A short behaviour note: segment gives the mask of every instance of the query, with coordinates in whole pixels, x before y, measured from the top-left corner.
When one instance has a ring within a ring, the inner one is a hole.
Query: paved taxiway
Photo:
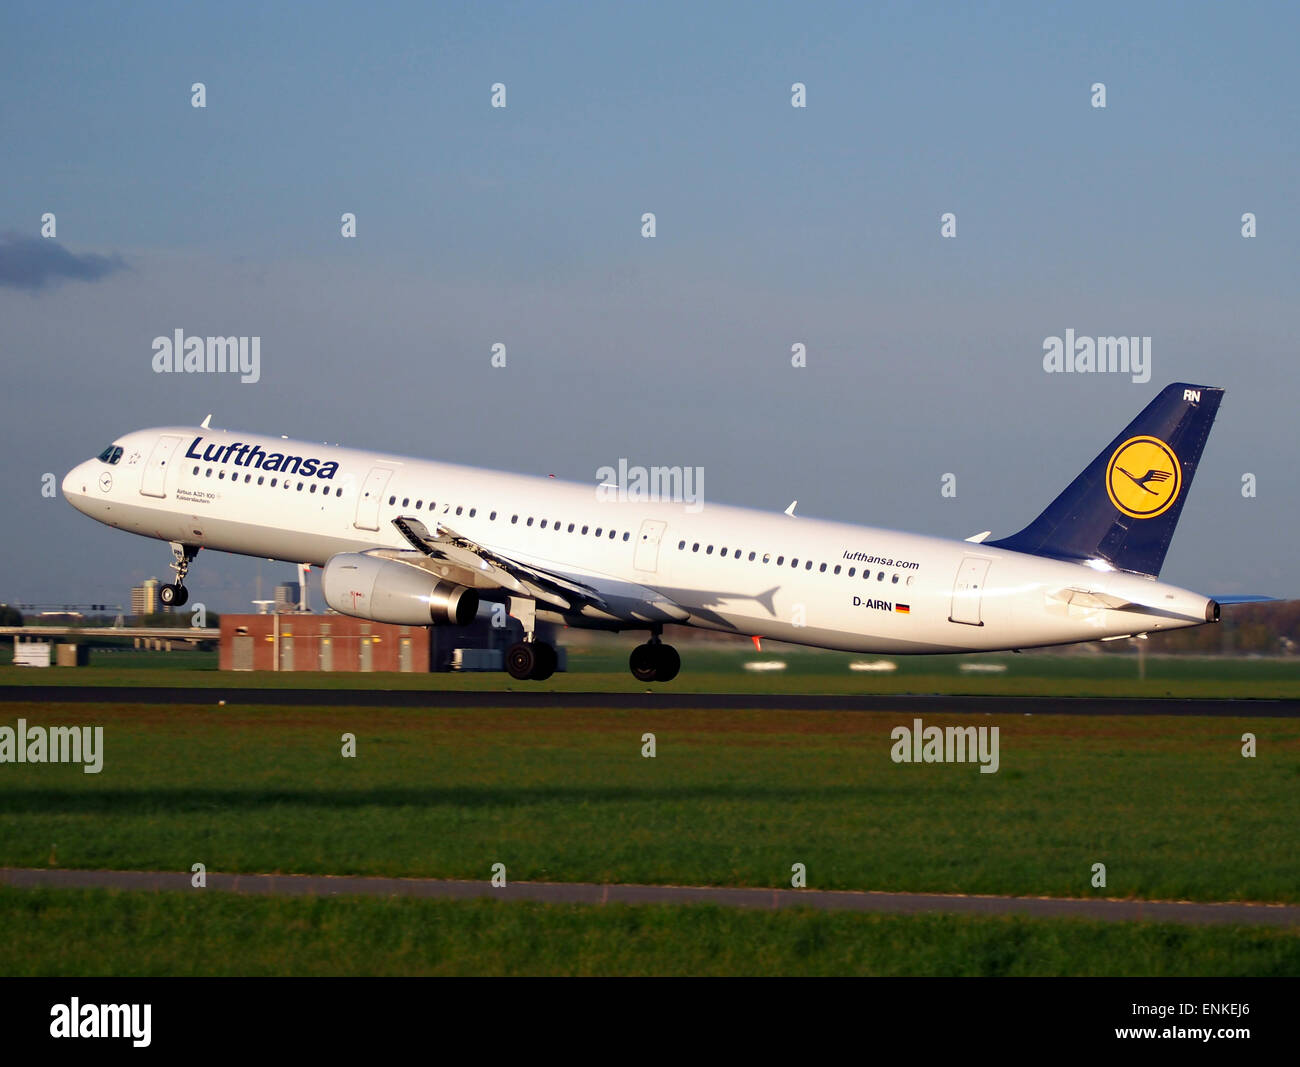
[[[206,889],[256,895],[359,895],[459,899],[486,898],[584,904],[627,903],[703,903],[723,906],[774,909],[800,907],[827,910],[906,914],[937,913],[1094,919],[1113,921],[1139,920],[1201,925],[1223,923],[1300,926],[1300,905],[1023,897],[943,894],[610,884],[517,882],[498,888],[484,882],[409,878],[207,873]],[[26,888],[103,888],[150,891],[168,890],[193,892],[190,873],[170,872],[0,868],[0,884]]]
[[[44,703],[215,704],[224,699],[227,705],[470,708],[506,707],[523,709],[574,708],[645,710],[653,709],[770,710],[968,714],[1158,715],[1300,718],[1300,700],[992,696],[913,694],[896,695],[700,694],[660,690],[634,693],[562,692],[532,690],[472,691],[355,689],[42,685],[0,685],[0,703]]]

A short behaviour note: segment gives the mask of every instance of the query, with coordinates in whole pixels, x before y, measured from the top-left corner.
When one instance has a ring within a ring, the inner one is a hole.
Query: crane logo
[[[1148,435],[1129,438],[1114,451],[1107,466],[1106,487],[1110,500],[1119,511],[1132,518],[1145,519],[1156,517],[1167,511],[1178,497],[1181,486],[1181,465],[1171,447],[1159,439]]]

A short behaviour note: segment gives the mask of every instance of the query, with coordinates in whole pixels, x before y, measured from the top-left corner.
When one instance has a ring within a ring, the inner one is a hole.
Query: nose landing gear
[[[197,555],[201,546],[187,545],[171,541],[170,546],[173,553],[171,568],[176,573],[176,582],[163,585],[159,590],[159,600],[165,607],[179,607],[188,602],[189,595],[184,583],[190,564]]]

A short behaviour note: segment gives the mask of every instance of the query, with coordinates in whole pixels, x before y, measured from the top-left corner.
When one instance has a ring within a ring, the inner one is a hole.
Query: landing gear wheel
[[[679,654],[673,647],[654,640],[634,648],[629,659],[629,666],[632,674],[639,682],[667,682],[675,678],[680,670],[681,663]]]
[[[553,675],[558,665],[558,656],[553,646],[545,642],[533,642],[532,645],[535,658],[535,665],[529,677],[534,681],[544,681]]]
[[[629,657],[629,666],[632,674],[639,682],[652,682],[658,680],[659,674],[659,659],[657,646],[647,643],[635,647]]]
[[[164,606],[171,607],[183,606],[188,600],[188,592],[184,586],[175,584],[164,584],[159,590],[158,596],[160,601]]]
[[[669,645],[659,645],[658,649],[659,653],[659,663],[657,677],[658,682],[667,682],[672,680],[678,675],[681,665],[681,659],[675,648]]]
[[[535,646],[529,642],[521,642],[515,644],[508,649],[505,659],[506,668],[511,677],[517,680],[530,680],[538,665],[538,658]]]

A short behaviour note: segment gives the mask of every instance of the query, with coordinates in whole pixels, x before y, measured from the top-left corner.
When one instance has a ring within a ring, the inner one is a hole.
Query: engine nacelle
[[[325,600],[331,608],[341,613],[378,622],[407,625],[466,625],[475,619],[480,598],[475,590],[440,578],[422,569],[392,560],[359,553],[342,553],[329,558],[322,572],[322,589]]]

